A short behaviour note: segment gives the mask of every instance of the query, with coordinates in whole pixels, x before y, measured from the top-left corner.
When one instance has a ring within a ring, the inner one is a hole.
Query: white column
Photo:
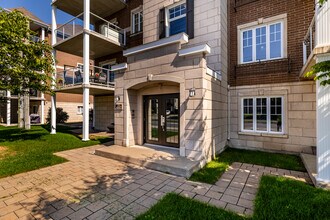
[[[95,130],[95,114],[96,116],[95,107],[95,96],[93,96],[93,127]]]
[[[330,117],[329,113],[330,103],[330,85],[325,86],[321,86],[319,81],[315,83],[317,83],[317,89],[316,93],[317,97],[317,152],[317,177],[316,179],[319,184],[325,183],[330,184],[330,137],[329,133],[330,129]],[[330,53],[325,55],[318,55],[316,58],[316,62],[318,63],[323,61],[330,60]]]
[[[51,95],[51,134],[56,134],[56,97],[55,93],[52,97]],[[56,20],[57,16],[57,7],[53,5],[52,8],[52,45],[54,46],[56,43],[56,34],[55,29],[57,28],[57,24]],[[52,83],[52,87],[53,91],[55,89],[56,75],[56,65],[55,61],[56,57],[56,51],[53,49],[52,53],[54,62],[54,72],[52,75],[52,79],[53,79]]]
[[[11,123],[11,92],[9,91],[7,91],[7,108],[6,115],[7,113],[6,118],[6,123],[8,127]]]
[[[82,140],[84,141],[88,141],[89,139],[89,97],[90,93],[89,88],[89,64],[90,58],[89,54],[90,48],[90,37],[89,33],[90,25],[90,0],[84,0],[84,25],[83,46],[83,60],[84,68],[83,89],[83,136]]]
[[[41,92],[41,110],[40,108],[41,114],[41,124],[44,124],[45,122],[45,113],[44,115],[45,108],[44,110],[45,103],[44,99],[45,97],[43,92]],[[41,36],[41,40],[44,41],[45,39],[45,28],[42,28]],[[44,71],[42,71],[42,74],[44,74]]]

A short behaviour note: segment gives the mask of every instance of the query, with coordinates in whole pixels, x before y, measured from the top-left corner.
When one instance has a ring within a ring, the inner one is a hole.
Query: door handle
[[[162,114],[161,116],[161,126],[163,131],[165,131],[165,118]]]

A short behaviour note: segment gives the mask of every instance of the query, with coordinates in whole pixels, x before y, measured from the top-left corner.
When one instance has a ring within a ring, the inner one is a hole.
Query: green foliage
[[[330,85],[330,61],[324,61],[319,63],[318,63],[313,66],[312,65],[312,70],[307,73],[306,76],[307,77],[314,77],[314,80],[318,80],[322,81],[319,83],[323,86],[328,85]]]
[[[322,6],[326,1],[327,3],[327,0],[319,0],[319,2]]]
[[[49,74],[41,74],[42,70],[46,73],[53,73],[53,59],[51,53],[52,47],[46,42],[36,42],[31,38],[36,34],[29,29],[29,19],[20,12],[18,11],[9,12],[0,8],[0,41],[1,45],[0,50],[0,90],[8,90],[17,94],[22,95],[30,89],[36,89],[36,90],[48,93],[52,93],[51,86],[50,87],[51,78]]]
[[[69,117],[68,113],[63,110],[63,108],[56,108],[56,123],[65,123],[69,118]],[[51,108],[49,108],[47,117],[46,119],[47,123],[50,123],[51,121]]]
[[[299,156],[291,155],[256,151],[235,149],[231,148],[227,148],[224,152],[217,156],[216,159],[208,163],[205,167],[198,171],[193,174],[190,179],[194,181],[206,182],[207,183],[214,184],[233,162],[237,162],[254,164],[264,166],[286,169],[293,170],[301,171],[305,171],[305,168]]]

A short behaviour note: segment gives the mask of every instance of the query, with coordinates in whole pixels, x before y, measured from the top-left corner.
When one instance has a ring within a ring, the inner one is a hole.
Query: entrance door
[[[179,147],[179,129],[180,113],[179,98],[179,94],[167,94],[165,95],[159,95],[145,96],[144,99],[145,107],[144,122],[144,139],[146,143],[154,144],[173,147]]]

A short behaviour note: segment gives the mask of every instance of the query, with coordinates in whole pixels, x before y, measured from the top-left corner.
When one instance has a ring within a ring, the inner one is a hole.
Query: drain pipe
[[[230,121],[231,115],[231,103],[230,99],[231,101],[230,92],[230,85],[228,85],[227,90],[227,118],[228,116],[227,121],[227,141],[229,145],[229,143],[231,138],[230,134],[231,130],[231,119]]]

